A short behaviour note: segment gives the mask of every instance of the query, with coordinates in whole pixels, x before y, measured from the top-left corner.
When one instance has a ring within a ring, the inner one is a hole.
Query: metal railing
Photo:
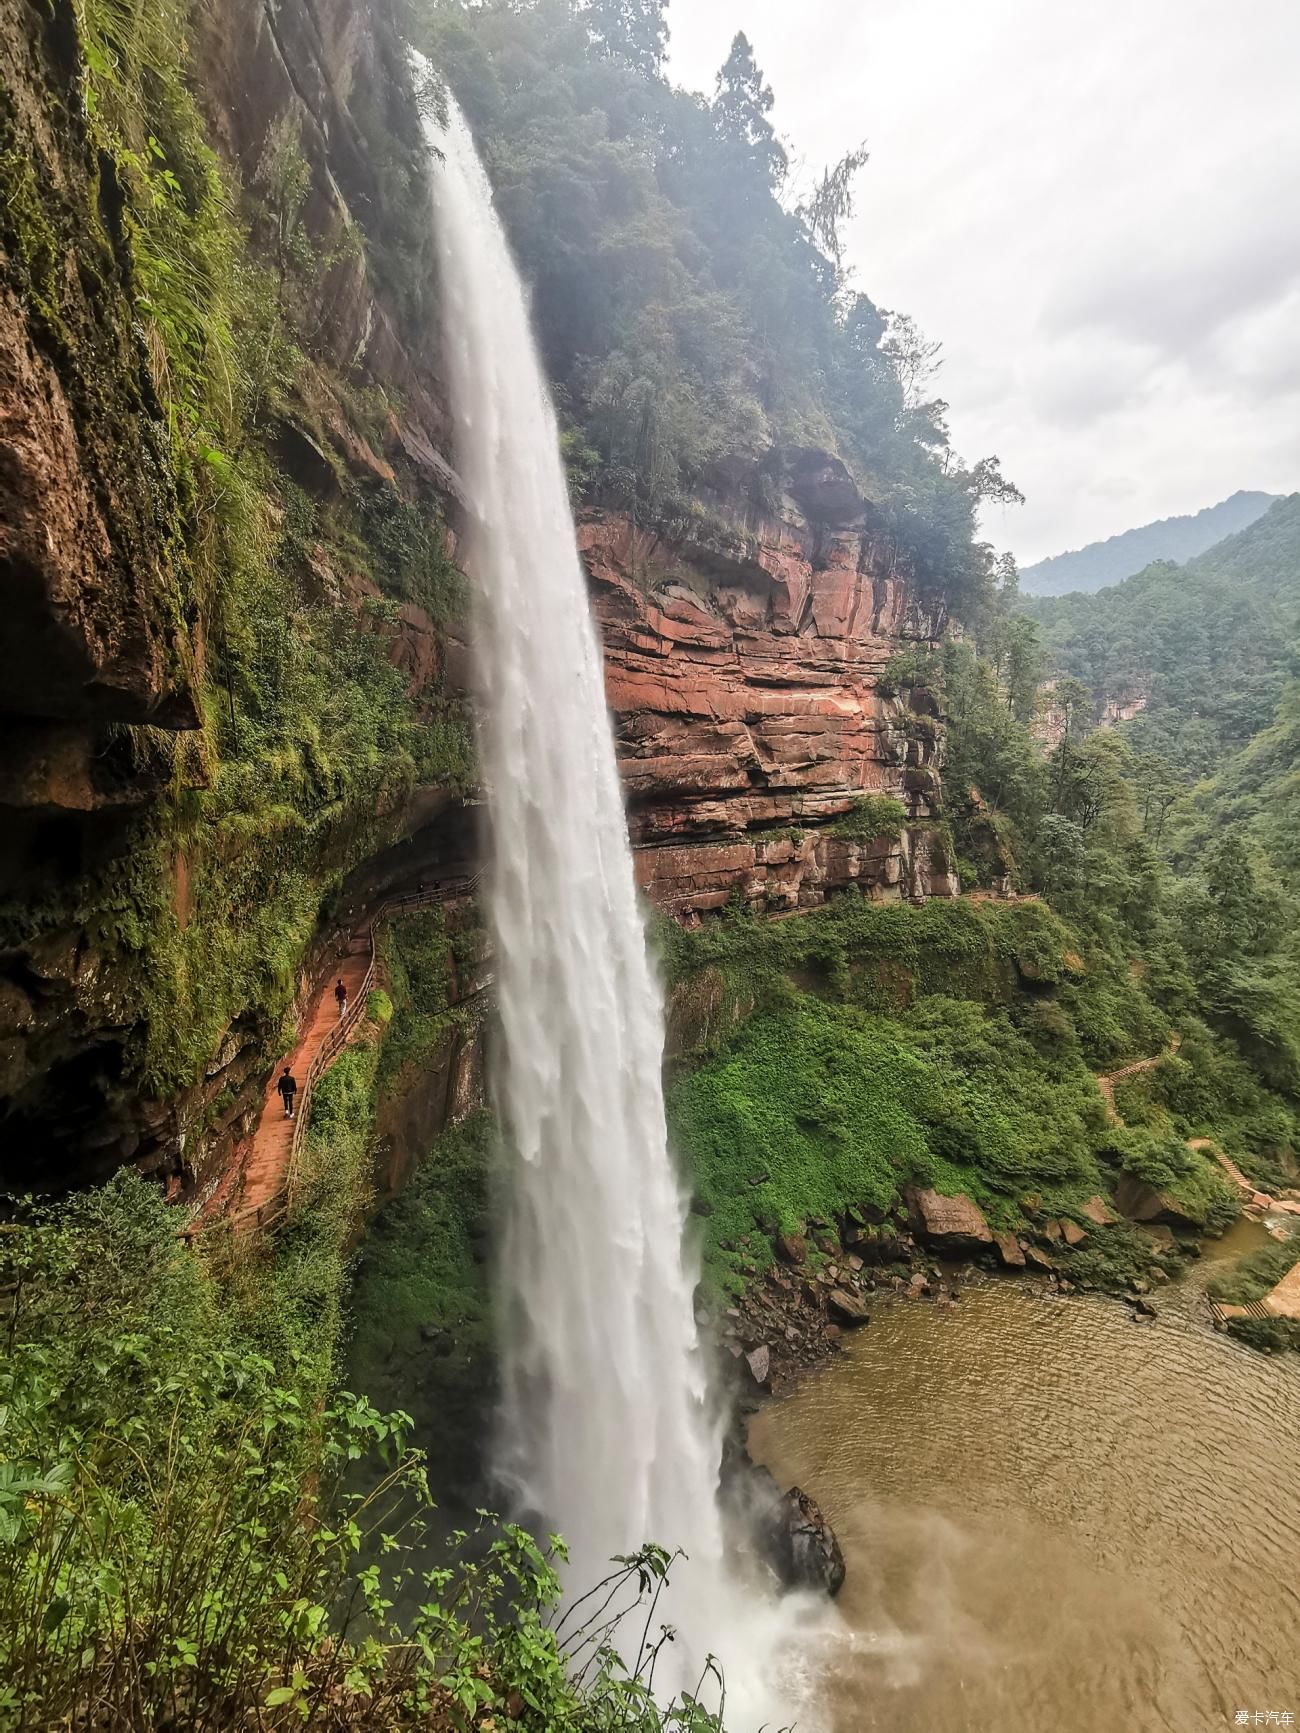
[[[387,899],[373,912],[364,930],[369,956],[365,975],[349,1006],[316,1053],[299,1088],[288,1159],[275,1192],[262,1204],[213,1217],[209,1222],[195,1221],[185,1230],[186,1236],[222,1225],[235,1229],[269,1227],[288,1211],[295,1198],[313,1088],[344,1047],[364,1012],[377,972],[376,934],[381,923],[399,914],[473,895],[481,882],[481,872]]]

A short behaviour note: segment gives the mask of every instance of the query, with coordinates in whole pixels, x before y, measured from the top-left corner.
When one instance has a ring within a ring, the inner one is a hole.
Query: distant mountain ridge
[[[1261,517],[1280,496],[1262,492],[1239,490],[1228,498],[1197,513],[1166,518],[1030,565],[1020,572],[1021,591],[1029,595],[1055,596],[1073,592],[1089,593],[1120,582],[1157,561],[1185,562],[1227,537],[1244,530]]]

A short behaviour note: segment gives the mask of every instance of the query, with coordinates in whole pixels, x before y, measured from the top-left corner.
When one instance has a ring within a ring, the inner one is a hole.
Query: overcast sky
[[[856,284],[881,305],[909,312],[944,351],[935,389],[950,402],[954,446],[968,461],[994,452],[1027,496],[1026,507],[993,513],[985,532],[1026,563],[1154,519],[1212,504],[1239,488],[1300,489],[1300,0],[787,0],[669,0],[671,73],[676,81],[709,91],[735,31],[744,28],[778,100],[773,117],[803,181],[864,139],[870,149],[847,248]]]

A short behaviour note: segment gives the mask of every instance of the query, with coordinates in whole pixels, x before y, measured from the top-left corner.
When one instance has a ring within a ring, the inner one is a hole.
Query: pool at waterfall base
[[[1059,1297],[992,1276],[975,1278],[954,1305],[904,1301],[882,1307],[836,1358],[764,1408],[750,1425],[750,1453],[786,1484],[812,1491],[840,1536],[849,1575],[836,1607],[842,1627],[808,1659],[815,1700],[804,1723],[835,1733],[1114,1733],[1118,1729],[1196,1733],[1241,1724],[1300,1725],[1300,1529],[1295,1471],[1300,1422],[1300,1367],[1293,1356],[1260,1356],[1205,1327],[1194,1288],[1162,1297],[1160,1318],[1140,1321],[1118,1302],[1094,1296]]]

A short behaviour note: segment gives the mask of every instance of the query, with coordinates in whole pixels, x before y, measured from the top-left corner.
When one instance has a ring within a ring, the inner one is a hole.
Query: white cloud
[[[859,284],[881,304],[908,311],[943,347],[942,390],[958,447],[968,458],[995,451],[1029,498],[1025,509],[998,514],[985,530],[1028,561],[1170,513],[1196,510],[1241,487],[1300,488],[1300,109],[1300,4],[1287,0],[1057,0],[800,0],[670,0],[672,76],[707,91],[736,30],[744,28],[777,95],[776,121],[806,176],[865,138],[872,157],[862,176],[848,253]]]

